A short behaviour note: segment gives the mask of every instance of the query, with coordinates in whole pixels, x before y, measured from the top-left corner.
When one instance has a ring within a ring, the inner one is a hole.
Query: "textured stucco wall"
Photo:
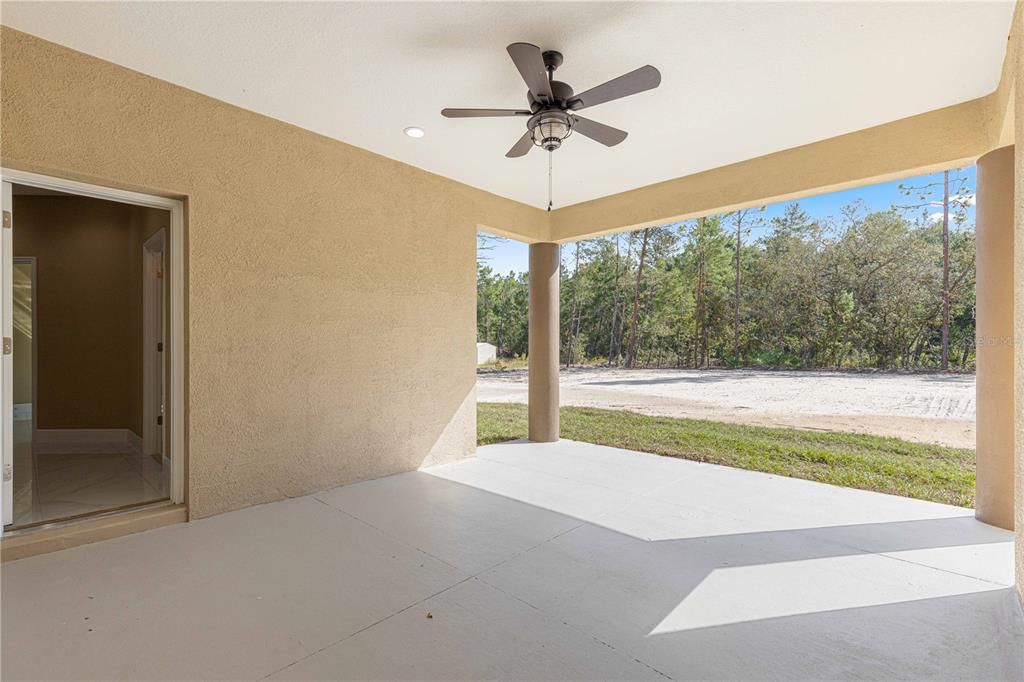
[[[1018,593],[1024,604],[1024,408],[1024,325],[1024,142],[1015,146],[1014,178],[1015,192],[1014,206],[1015,218],[1014,243],[1014,337],[1015,370],[1014,375],[1016,412],[1015,417],[1015,460],[1014,464],[1015,496],[1015,560],[1016,582]],[[1019,10],[1015,14],[1011,39],[1019,45],[1014,52],[1016,62],[1015,75],[1015,139],[1024,141],[1024,49],[1018,49],[1024,36],[1022,29],[1024,18]]]
[[[187,434],[189,465],[188,500],[193,518],[466,456],[475,449],[475,232],[478,226],[543,232],[548,220],[542,212],[3,27],[0,37],[0,160],[6,166],[187,199]]]

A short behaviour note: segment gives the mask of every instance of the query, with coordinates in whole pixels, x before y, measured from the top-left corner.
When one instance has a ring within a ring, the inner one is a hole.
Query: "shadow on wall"
[[[297,496],[458,460],[473,455],[476,450],[476,410],[475,377],[469,364],[465,379],[452,380],[457,388],[450,390],[433,374],[437,369],[426,366],[417,384],[370,412],[364,408],[367,396],[347,394],[327,407],[310,402],[304,415],[304,429],[289,452],[283,452],[275,470],[266,472],[242,467],[243,476],[236,476],[228,496],[221,486],[193,489],[190,498],[191,518],[198,519],[248,506]],[[201,461],[205,454],[193,446],[191,453],[192,462]],[[238,503],[239,497],[261,495],[243,506]],[[268,480],[277,481],[271,488],[273,496],[266,500]],[[354,443],[356,447],[338,448],[339,440]],[[226,448],[238,449],[236,444],[226,444]],[[432,386],[436,389],[429,395],[424,395]]]
[[[427,434],[425,442],[431,443],[424,458],[418,463],[418,468],[451,462],[474,454],[476,450],[477,419],[475,381],[475,376],[469,388],[456,408],[451,411],[452,416],[436,435]]]

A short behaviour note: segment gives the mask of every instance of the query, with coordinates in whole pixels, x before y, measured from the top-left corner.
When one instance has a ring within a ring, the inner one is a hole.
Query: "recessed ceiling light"
[[[412,126],[404,128],[404,133],[408,136],[412,138],[421,138],[425,136],[425,131],[421,128]]]

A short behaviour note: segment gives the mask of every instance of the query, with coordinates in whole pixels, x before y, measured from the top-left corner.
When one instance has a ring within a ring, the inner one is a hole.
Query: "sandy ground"
[[[745,424],[873,434],[973,449],[975,429],[975,380],[973,375],[852,373],[739,370],[631,370],[592,368],[561,371],[561,404],[628,410],[654,415],[707,419]],[[504,372],[482,373],[477,376],[477,400],[483,402],[527,402],[527,377],[525,369]]]

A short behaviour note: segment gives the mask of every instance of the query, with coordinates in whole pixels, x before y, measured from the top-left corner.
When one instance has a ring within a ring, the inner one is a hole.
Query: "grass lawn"
[[[500,357],[494,361],[478,365],[477,370],[504,371],[514,369],[524,369],[528,367],[528,360],[525,358],[508,358]]]
[[[561,434],[563,438],[758,471],[968,507],[974,507],[975,451],[867,435],[749,426],[698,420],[649,416],[631,412],[591,408],[561,407]],[[478,444],[483,445],[521,438],[527,435],[527,405],[510,403],[478,403]]]

